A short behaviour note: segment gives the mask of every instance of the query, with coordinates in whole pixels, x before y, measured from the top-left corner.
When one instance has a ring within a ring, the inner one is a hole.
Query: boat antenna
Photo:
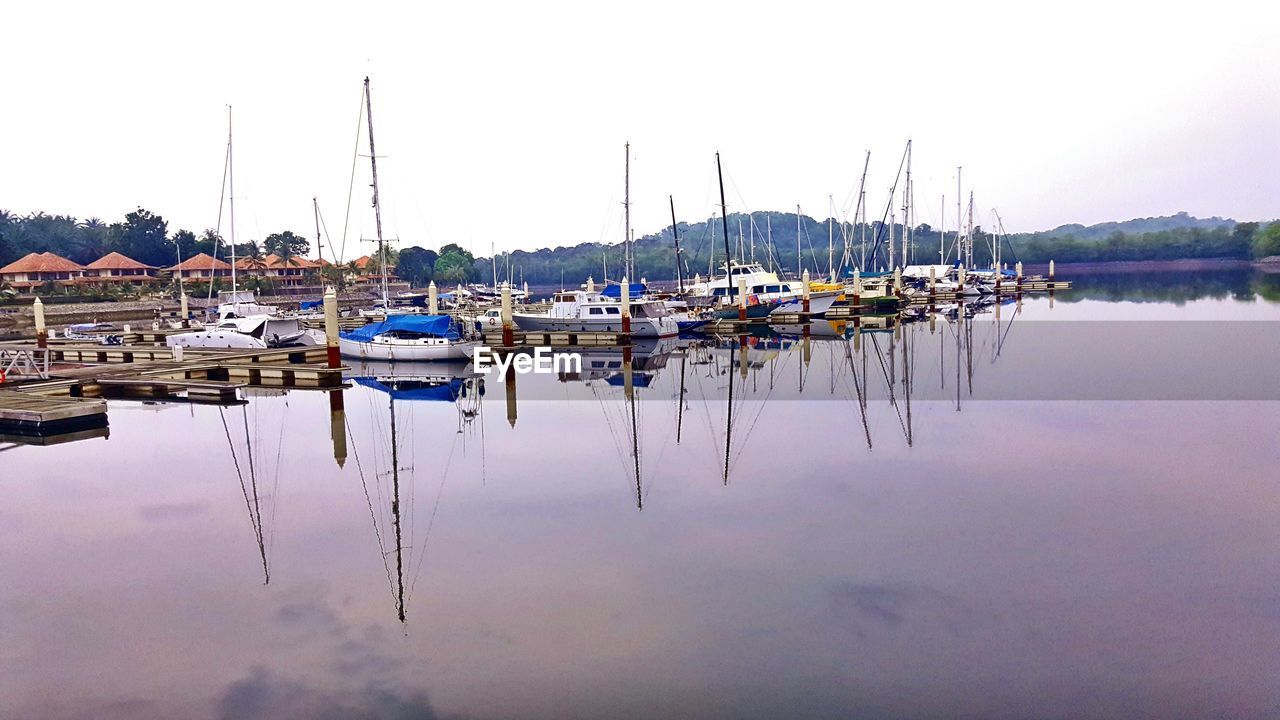
[[[370,80],[367,75],[364,80],[364,90],[370,150],[372,188],[373,192],[372,203],[375,214],[375,221],[377,238],[382,297],[384,308],[389,304],[388,295],[385,251],[380,210],[380,202],[377,173],[371,103]]]
[[[669,203],[671,208],[672,224],[675,251],[676,271],[678,287],[678,293],[684,294],[681,265],[681,252],[679,242],[678,228],[674,208],[673,196],[669,195]]]

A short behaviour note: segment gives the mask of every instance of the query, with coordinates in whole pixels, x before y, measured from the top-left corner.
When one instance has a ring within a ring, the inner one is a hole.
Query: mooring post
[[[962,292],[964,290],[967,278],[967,271],[965,266],[961,265],[958,270],[958,290]]]
[[[324,321],[327,357],[327,364],[329,368],[338,368],[340,364],[339,332],[336,290],[330,286],[325,289],[323,296]]]
[[[931,306],[936,301],[936,266],[930,264],[929,277],[929,299]]]
[[[593,277],[589,275],[586,285],[586,291],[589,293],[595,293],[595,285]]]
[[[745,277],[739,274],[738,281],[738,319],[744,322],[747,318],[747,307],[746,284]]]
[[[527,281],[522,281],[523,298],[522,303],[526,305],[529,301],[529,287]]]
[[[428,291],[428,295],[429,313],[436,316],[439,312],[438,293],[438,289],[433,279],[429,282]]]
[[[1055,272],[1055,263],[1052,259],[1049,262],[1048,280],[1051,284],[1054,282]]]
[[[514,428],[518,419],[517,410],[516,379],[515,367],[513,366],[508,368],[504,379],[505,391],[506,416],[510,427]]]
[[[1017,292],[1021,293],[1022,289],[1023,271],[1023,265],[1021,261],[1018,261],[1015,266],[1016,270],[1016,283],[1015,287]]]
[[[901,268],[895,267],[893,271],[893,291],[895,296],[900,298],[902,294]]]
[[[180,306],[181,326],[185,328],[189,326],[189,301],[186,293],[182,292],[180,295]]]
[[[622,326],[622,332],[629,335],[631,331],[630,298],[629,279],[624,275],[621,280],[620,291]]]
[[[853,289],[852,304],[854,315],[860,313],[860,301],[863,288],[859,270],[855,268],[853,275]]]
[[[809,313],[810,309],[810,273],[807,269],[802,272],[802,309],[805,314]]]
[[[331,436],[334,459],[339,468],[344,467],[347,456],[347,442],[345,416],[344,391],[340,388],[329,392],[329,396],[331,420]]]
[[[33,307],[35,327],[36,331],[37,347],[43,349],[47,347],[47,332],[43,301],[37,296],[33,303]]]
[[[501,291],[501,312],[502,334],[502,342],[504,347],[512,347],[514,343],[513,336],[513,317],[510,283],[503,283]]]

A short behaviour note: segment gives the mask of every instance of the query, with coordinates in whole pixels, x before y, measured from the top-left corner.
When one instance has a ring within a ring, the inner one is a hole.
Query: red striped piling
[[[339,331],[336,292],[333,287],[327,287],[323,296],[324,322],[326,344],[327,364],[329,368],[338,368],[341,363],[340,358]]]

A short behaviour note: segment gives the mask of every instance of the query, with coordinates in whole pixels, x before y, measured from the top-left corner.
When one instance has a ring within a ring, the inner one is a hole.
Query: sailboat
[[[166,346],[173,347],[261,349],[324,344],[323,332],[307,329],[297,317],[278,317],[276,306],[258,304],[252,292],[239,290],[237,286],[235,248],[235,206],[233,160],[233,143],[231,110],[228,106],[228,132],[225,169],[228,183],[232,290],[219,292],[218,314],[215,323],[190,332],[173,334],[166,336]]]
[[[375,322],[352,331],[340,333],[339,343],[342,356],[387,361],[457,361],[467,359],[480,343],[479,339],[472,339],[470,331],[449,315],[418,314],[415,307],[412,312],[396,312],[388,296],[387,273],[381,271],[381,306],[373,311],[384,318],[381,322]],[[367,76],[364,80],[364,100],[368,129],[374,208],[379,260],[385,264],[386,249],[383,235],[372,118],[370,81]]]

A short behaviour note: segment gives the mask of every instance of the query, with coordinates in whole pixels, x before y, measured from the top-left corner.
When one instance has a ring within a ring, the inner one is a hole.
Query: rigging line
[[[608,407],[604,405],[603,399],[593,383],[591,387],[593,395],[596,399],[600,407],[611,436],[615,451],[622,468],[627,472],[629,464],[627,460],[628,451],[627,447],[620,438],[609,411]],[[626,487],[630,488],[630,482],[628,478],[625,483]],[[619,424],[623,423],[619,418]]]
[[[342,239],[337,261],[340,264],[345,257],[345,244],[347,239],[356,170],[359,157],[359,146],[361,134],[361,126],[364,116],[364,100],[365,90],[362,84],[357,122],[355,146],[353,156],[348,195],[346,213],[344,220]]]
[[[379,550],[379,555],[383,562],[389,586],[392,582],[390,568],[387,558],[387,553],[382,538],[372,500],[369,494],[366,476],[363,470],[358,451],[357,445],[353,440],[351,447],[361,481],[375,534]],[[345,422],[348,435],[354,439],[351,428],[349,418]]]
[[[745,434],[742,438],[742,443],[733,457],[733,464],[735,465],[741,454],[745,450],[746,442],[753,432],[756,425],[763,414],[764,409],[775,388],[772,382],[763,400],[759,401],[758,408]],[[784,358],[783,363],[784,367],[789,358]],[[740,399],[739,407],[745,401],[745,399]]]
[[[247,449],[248,465],[253,496],[254,513],[256,517],[257,524],[256,531],[259,545],[263,555],[263,562],[264,572],[269,579],[265,554],[265,547],[263,539],[262,520],[258,488],[257,487],[255,462],[249,432],[247,418],[247,410],[245,405],[242,409],[242,417],[244,425]]]
[[[278,491],[280,475],[285,423],[282,416],[280,423],[280,430],[277,445],[277,451],[272,492],[271,521],[268,539],[268,545],[273,544],[274,534],[276,527],[276,513],[278,506],[279,491]],[[284,399],[285,407],[285,414],[287,414],[289,403],[287,394]]]
[[[227,179],[229,170],[231,147],[229,138],[224,160],[224,170],[220,194],[219,211],[215,225],[212,256],[216,261],[219,242],[221,238],[221,225],[226,194]],[[210,263],[210,278],[207,299],[211,302],[213,295],[215,265]]]
[[[246,504],[246,508],[251,524],[251,530],[254,522],[248,490],[244,483],[243,476],[229,431],[229,428],[226,422],[223,408],[219,406],[219,411],[229,448],[231,452],[234,464],[242,489],[242,493]]]
[[[873,335],[871,339],[875,349],[875,355],[879,364],[889,392],[889,403],[894,408],[904,433],[906,433],[906,426],[903,418],[901,409],[898,405],[894,391],[893,383],[889,379],[889,372],[885,365],[884,359],[881,353],[877,338]]]
[[[864,397],[862,385],[859,379],[857,367],[851,350],[846,345],[846,352],[849,362],[849,366],[855,389],[857,396],[857,402],[868,450],[872,451],[872,440],[869,428],[869,424],[866,412],[866,403]],[[846,390],[848,380],[846,378]]]
[[[445,463],[433,508],[428,520],[428,527],[425,531],[419,556],[406,596],[406,604],[411,598],[418,579],[420,575],[423,562],[426,556],[426,548],[438,511],[451,464],[456,449],[458,435],[454,434],[449,453]]]

